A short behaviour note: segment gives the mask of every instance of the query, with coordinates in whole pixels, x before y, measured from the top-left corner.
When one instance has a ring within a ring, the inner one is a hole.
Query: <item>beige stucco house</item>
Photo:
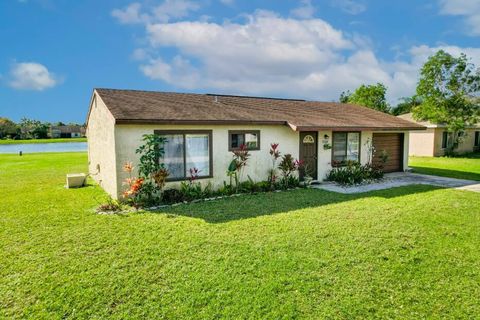
[[[377,151],[385,150],[390,156],[385,168],[389,171],[402,171],[408,167],[409,130],[425,130],[423,126],[383,113],[355,105],[327,102],[220,95],[155,92],[128,90],[94,89],[91,99],[87,122],[89,170],[95,180],[114,198],[119,197],[123,189],[122,182],[127,176],[122,170],[124,163],[128,161],[138,164],[138,155],[134,152],[141,144],[142,135],[155,133],[166,137],[164,158],[160,159],[170,171],[169,187],[174,187],[187,178],[191,167],[200,169],[201,181],[219,187],[227,180],[226,171],[232,159],[231,151],[243,144],[251,150],[251,155],[244,173],[257,181],[266,180],[271,161],[269,151],[271,143],[278,143],[282,154],[290,154],[297,159],[303,159],[308,166],[314,179],[323,180],[333,165],[340,165],[349,159],[365,163],[371,158],[372,145]],[[373,161],[379,161],[378,152],[373,155]]]
[[[409,133],[410,137],[409,154],[413,156],[443,156],[450,136],[445,125],[432,123],[427,121],[415,121],[411,113],[402,115],[398,116],[399,118],[425,126],[428,130],[420,131],[413,131]],[[470,127],[464,132],[460,143],[456,151],[459,153],[467,153],[480,150],[480,124],[475,125],[477,126]]]

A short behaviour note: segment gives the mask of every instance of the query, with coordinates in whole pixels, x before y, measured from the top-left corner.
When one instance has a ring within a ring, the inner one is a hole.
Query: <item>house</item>
[[[413,117],[412,113],[402,115],[398,116],[399,118],[425,126],[428,130],[420,131],[410,132],[409,154],[413,156],[443,156],[449,140],[451,137],[447,130],[446,125],[440,124],[436,124],[426,121],[416,121]],[[475,125],[477,126],[470,127],[465,131],[456,152],[461,153],[466,153],[480,150],[480,124]]]
[[[349,159],[365,163],[369,161],[372,148],[386,151],[389,157],[385,167],[386,171],[402,171],[408,167],[409,130],[425,130],[423,126],[371,109],[354,105],[326,102],[227,95],[197,94],[104,89],[95,89],[92,94],[87,122],[89,170],[95,180],[113,197],[118,197],[123,190],[122,182],[127,176],[122,170],[123,164],[128,161],[138,164],[138,155],[134,152],[142,143],[142,135],[155,133],[166,137],[165,154],[162,159],[170,173],[170,186],[175,186],[188,177],[189,168],[199,168],[202,183],[210,182],[215,187],[220,187],[227,180],[226,171],[232,159],[231,151],[245,144],[251,151],[251,156],[245,169],[244,177],[248,176],[257,181],[266,180],[268,170],[272,164],[269,152],[271,143],[278,143],[281,152],[305,161],[313,178],[323,180],[333,165],[340,165]],[[380,152],[376,152],[373,160],[378,162]]]
[[[78,125],[63,125],[61,126],[51,126],[50,129],[49,136],[52,138],[75,138],[84,137],[86,133],[86,131],[85,127]]]

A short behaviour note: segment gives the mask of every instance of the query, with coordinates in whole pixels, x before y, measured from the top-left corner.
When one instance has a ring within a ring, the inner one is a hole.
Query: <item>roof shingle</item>
[[[164,123],[179,124],[184,123],[193,124],[197,123],[226,124],[281,124],[288,125],[293,129],[298,131],[327,129],[344,130],[422,130],[426,127],[377,111],[356,105],[331,102],[325,102],[298,100],[203,94],[180,93],[145,91],[108,89],[95,89],[118,123]]]

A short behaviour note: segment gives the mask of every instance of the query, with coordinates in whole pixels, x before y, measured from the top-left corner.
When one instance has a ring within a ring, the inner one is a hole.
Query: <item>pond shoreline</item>
[[[87,142],[87,138],[55,138],[53,139],[40,139],[18,140],[0,140],[0,146],[3,145],[9,145],[28,144],[35,144],[56,143],[70,143]]]

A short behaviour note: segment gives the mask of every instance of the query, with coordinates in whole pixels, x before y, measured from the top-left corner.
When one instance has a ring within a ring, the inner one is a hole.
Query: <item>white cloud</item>
[[[316,10],[314,6],[312,5],[311,0],[301,0],[301,6],[298,7],[292,10],[291,13],[294,16],[303,19],[308,19],[312,18]]]
[[[365,11],[367,9],[366,5],[362,2],[355,0],[335,0],[332,2],[332,6],[340,8],[343,11],[347,13],[352,15],[356,15],[361,13]]]
[[[10,80],[9,84],[12,88],[26,90],[34,90],[41,91],[53,87],[58,84],[59,81],[54,74],[50,72],[44,65],[38,63],[32,62],[25,62],[21,63],[15,63],[12,68],[10,72]]]
[[[156,6],[145,8],[150,13],[141,13],[142,5],[137,2],[132,3],[123,9],[114,9],[111,14],[121,23],[126,24],[148,23],[161,22],[167,22],[173,19],[182,18],[188,16],[191,11],[195,11],[199,9],[199,5],[193,1],[185,0],[165,0],[164,2]]]
[[[132,24],[145,22],[148,20],[148,16],[140,14],[140,11],[141,7],[140,3],[133,3],[129,5],[124,9],[117,9],[113,10],[111,14],[116,18],[118,19],[120,23],[127,24]]]
[[[466,32],[474,36],[480,36],[480,0],[440,0],[440,13],[446,15],[450,15],[461,16],[465,18]]]
[[[162,81],[180,89],[192,89],[226,93],[300,97],[312,99],[329,100],[338,99],[340,93],[345,90],[352,90],[362,84],[384,83],[388,88],[388,99],[394,103],[397,98],[414,94],[420,68],[428,56],[441,48],[457,56],[461,51],[476,59],[475,64],[480,65],[480,48],[463,48],[452,46],[440,46],[436,47],[422,46],[413,47],[389,61],[379,59],[372,48],[371,40],[361,34],[347,34],[318,18],[304,19],[286,18],[269,11],[257,11],[245,16],[245,21],[233,23],[227,20],[219,23],[198,20],[194,21],[186,21],[150,23],[145,24],[147,47],[135,50],[134,56],[141,61],[140,69],[143,74],[151,79]],[[164,48],[174,49],[177,53],[172,59],[163,55]]]

